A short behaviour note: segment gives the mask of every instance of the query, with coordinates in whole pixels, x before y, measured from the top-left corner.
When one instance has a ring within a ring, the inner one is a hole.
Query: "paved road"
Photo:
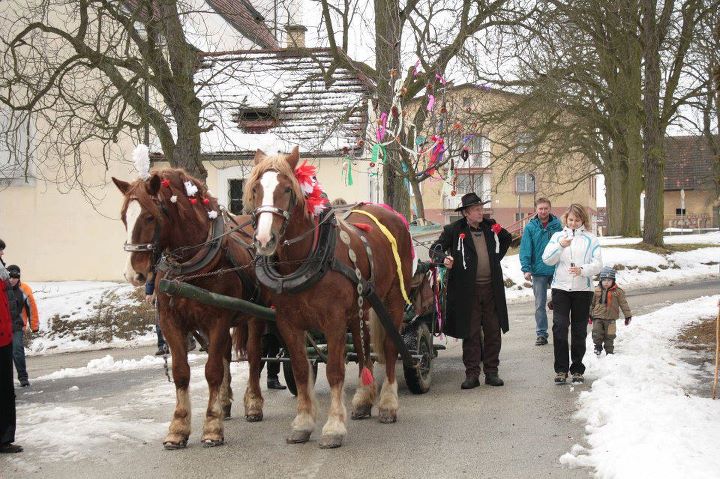
[[[534,347],[534,326],[531,303],[511,304],[511,332],[504,336],[500,370],[507,386],[500,388],[483,387],[463,392],[458,387],[463,378],[460,342],[450,341],[433,364],[433,385],[429,394],[416,396],[408,392],[401,378],[399,422],[393,425],[380,425],[375,419],[349,423],[346,443],[340,450],[320,450],[316,443],[329,401],[328,390],[321,365],[317,389],[321,415],[311,443],[291,446],[284,443],[294,411],[294,399],[288,392],[266,392],[265,421],[251,424],[240,418],[246,375],[244,365],[234,365],[236,401],[233,411],[238,417],[226,423],[226,446],[207,450],[198,444],[206,391],[202,374],[203,356],[193,363],[192,397],[194,430],[187,450],[166,452],[161,445],[174,403],[174,389],[166,380],[161,367],[54,380],[34,381],[30,389],[18,391],[19,437],[27,451],[22,455],[0,458],[0,477],[174,477],[181,478],[230,477],[393,477],[483,477],[506,478],[529,477],[589,477],[591,470],[561,468],[558,458],[575,444],[583,442],[583,425],[572,418],[578,394],[590,386],[553,386],[552,347]],[[720,280],[649,290],[634,290],[629,298],[636,315],[649,313],[669,303],[687,300],[720,290]],[[152,353],[153,347],[76,353],[29,358],[31,379],[65,367],[83,367],[90,360],[110,354],[116,359],[138,358]],[[348,387],[348,404],[355,382],[352,378]]]

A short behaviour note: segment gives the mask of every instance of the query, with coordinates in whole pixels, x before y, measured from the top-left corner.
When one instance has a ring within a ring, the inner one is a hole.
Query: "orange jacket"
[[[20,289],[24,292],[27,297],[27,301],[30,307],[31,313],[31,319],[30,324],[32,332],[37,332],[39,329],[39,319],[37,305],[33,295],[33,292],[30,286],[26,283],[20,281]],[[22,313],[24,328],[26,328],[28,323],[28,317],[26,308],[23,308]]]

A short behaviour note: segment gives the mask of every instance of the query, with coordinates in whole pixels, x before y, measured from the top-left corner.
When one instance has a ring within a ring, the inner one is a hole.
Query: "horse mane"
[[[219,213],[217,199],[210,194],[205,184],[182,169],[174,168],[151,169],[149,180],[136,179],[129,187],[122,209],[122,216],[125,217],[127,207],[131,199],[137,199],[145,209],[153,211],[158,217],[162,217],[159,207],[152,199],[149,189],[149,182],[155,174],[162,180],[168,180],[170,185],[160,187],[157,197],[169,210],[176,209],[178,214],[181,218],[188,219],[193,217],[200,221],[208,220],[207,211],[214,210]],[[186,193],[184,182],[190,181],[199,189],[195,196],[197,202],[193,205]],[[208,205],[203,205],[202,198],[206,198],[210,201]],[[177,201],[173,203],[170,198],[176,195]]]
[[[279,155],[267,156],[251,171],[246,184],[248,185],[243,193],[243,205],[247,214],[253,213],[247,209],[255,204],[253,190],[251,186],[260,181],[260,178],[268,171],[274,170],[288,178],[297,201],[297,205],[301,206],[306,216],[310,214],[306,211],[305,204],[305,196],[296,177],[294,172],[286,158],[289,155],[277,154]]]

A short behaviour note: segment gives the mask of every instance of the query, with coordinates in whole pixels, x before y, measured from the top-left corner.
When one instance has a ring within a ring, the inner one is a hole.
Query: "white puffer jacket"
[[[592,277],[599,273],[603,265],[602,261],[600,244],[596,236],[586,231],[583,226],[574,231],[566,226],[561,232],[554,233],[543,253],[542,259],[545,264],[556,267],[551,287],[567,291],[594,291]],[[580,276],[574,276],[568,271],[572,264],[581,267],[582,271]],[[569,247],[562,247],[559,243],[560,239],[565,237],[573,239]]]

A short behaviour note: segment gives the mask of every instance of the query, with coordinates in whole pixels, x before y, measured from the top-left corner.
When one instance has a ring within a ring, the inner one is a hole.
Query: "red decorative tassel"
[[[169,188],[170,186],[170,180],[166,178],[161,181],[161,185],[164,187]]]
[[[205,205],[209,205],[210,201],[208,198],[204,198],[203,200],[203,204]]]
[[[369,368],[365,367],[364,366],[361,372],[361,380],[363,385],[366,386],[370,385],[374,382],[374,378],[372,373]]]
[[[372,230],[372,226],[368,224],[362,223],[351,223],[352,225],[361,230],[367,232],[371,232]]]
[[[194,198],[190,198],[189,202],[193,205],[197,204],[197,199],[193,197]]]

